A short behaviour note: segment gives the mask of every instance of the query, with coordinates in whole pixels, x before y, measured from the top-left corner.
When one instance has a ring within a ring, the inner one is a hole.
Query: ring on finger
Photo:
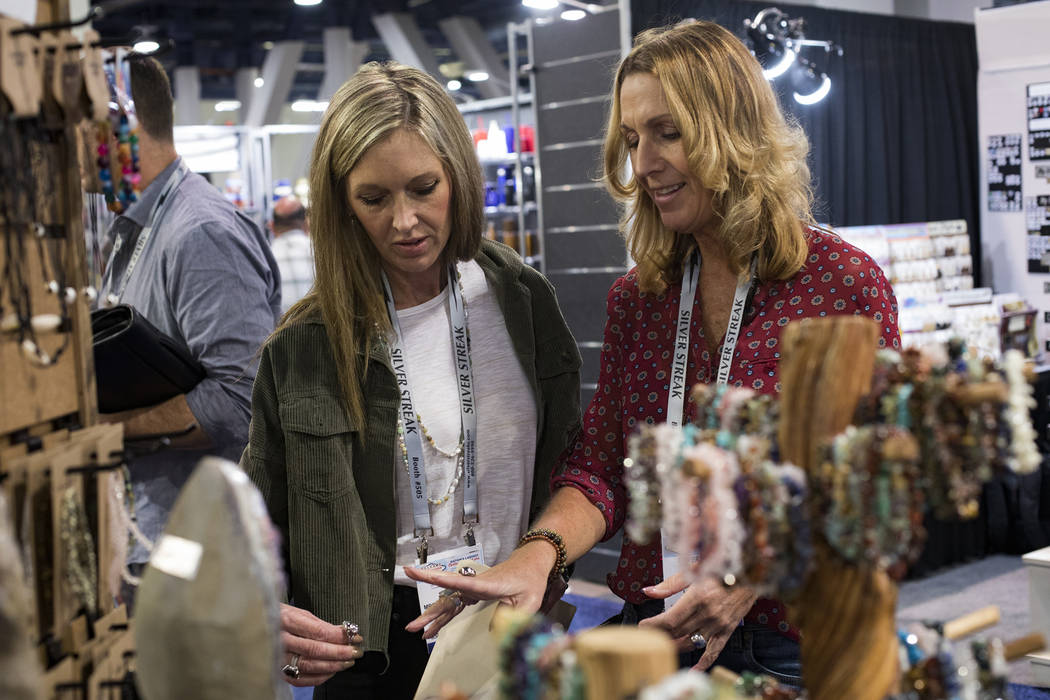
[[[352,622],[343,620],[342,624],[347,645],[352,643],[352,638],[359,633],[359,626]]]
[[[455,591],[448,589],[444,589],[439,594],[439,598],[444,598],[452,601],[456,605],[457,609],[461,607],[465,604],[462,598],[462,595],[460,591]]]
[[[300,654],[293,653],[290,662],[282,668],[282,672],[287,678],[297,679],[301,676],[299,666]]]
[[[706,648],[707,642],[704,636],[700,632],[696,632],[689,637],[690,642],[692,643],[695,650],[702,650]]]

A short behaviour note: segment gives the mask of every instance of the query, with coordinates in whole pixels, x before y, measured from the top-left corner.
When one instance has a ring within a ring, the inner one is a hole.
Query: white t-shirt
[[[528,526],[537,436],[536,401],[511,342],[502,312],[480,266],[473,261],[459,265],[470,338],[471,358],[477,410],[478,525],[473,528],[489,566],[507,558]],[[416,410],[437,446],[450,455],[454,452],[460,437],[460,406],[449,326],[448,285],[441,294],[425,303],[397,311],[404,340],[406,371]],[[398,536],[394,583],[415,586],[405,575],[402,567],[415,564],[418,539],[414,536],[411,484],[400,449],[396,446],[395,473]],[[463,503],[464,481],[462,477],[454,495],[440,506],[429,505],[434,536],[428,537],[430,554],[464,546]],[[436,500],[444,496],[456,472],[456,459],[442,456],[423,437],[423,449],[429,497]]]

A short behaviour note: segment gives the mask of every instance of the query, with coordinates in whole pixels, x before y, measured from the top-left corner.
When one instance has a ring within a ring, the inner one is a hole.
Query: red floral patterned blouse
[[[606,517],[606,540],[623,526],[628,502],[622,473],[626,441],[640,423],[664,423],[681,285],[677,283],[658,295],[640,292],[635,270],[616,280],[607,297],[607,317],[597,390],[585,414],[579,440],[569,454],[563,471],[552,479],[552,487],[572,486],[581,490]],[[805,267],[790,280],[757,284],[740,333],[728,381],[731,386],[746,386],[765,394],[778,394],[781,388],[778,375],[778,338],[783,327],[793,319],[851,314],[868,316],[881,324],[880,347],[900,348],[896,298],[881,268],[863,251],[824,231],[809,231],[809,254]],[[607,577],[611,590],[625,600],[638,604],[647,598],[640,590],[663,580],[660,535],[651,542],[639,545],[625,539],[617,570]],[[698,294],[692,315],[688,384],[715,382],[721,347],[711,347],[704,335]],[[761,598],[746,617],[797,639],[797,632],[787,624],[780,602]],[[695,405],[686,401],[686,421],[695,419]]]

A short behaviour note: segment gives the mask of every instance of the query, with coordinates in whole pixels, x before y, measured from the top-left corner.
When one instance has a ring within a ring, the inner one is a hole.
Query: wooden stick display
[[[794,620],[802,631],[801,646],[804,682],[810,700],[882,700],[891,692],[898,677],[898,643],[895,626],[897,587],[885,572],[872,568],[859,568],[839,560],[819,537],[814,538],[815,565],[792,612]],[[782,459],[792,462],[812,474],[819,465],[819,444],[849,426],[858,401],[870,388],[878,336],[878,324],[859,316],[807,320],[787,327],[782,337],[780,446]]]
[[[672,642],[666,634],[660,631],[633,627],[599,627],[582,632],[575,638],[574,645],[578,663],[584,675],[587,700],[618,700],[635,697],[645,687],[656,683],[677,671],[677,656]]]

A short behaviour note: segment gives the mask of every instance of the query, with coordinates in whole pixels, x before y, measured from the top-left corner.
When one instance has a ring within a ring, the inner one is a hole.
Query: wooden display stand
[[[599,627],[581,632],[575,639],[573,645],[579,666],[584,674],[587,700],[619,700],[636,697],[643,688],[656,684],[677,671],[677,657],[673,643],[666,633],[656,630],[632,627]]]
[[[0,562],[0,575],[18,575],[27,584],[25,604],[18,609],[0,609],[2,627],[37,647],[28,664],[21,658],[0,655],[0,677],[15,663],[38,683],[37,693],[16,692],[0,680],[0,697],[37,698],[106,697],[122,682],[133,658],[125,614],[119,621],[109,616],[118,587],[122,550],[113,544],[111,525],[119,523],[118,545],[125,530],[113,507],[114,485],[124,486],[117,467],[123,458],[123,430],[121,425],[97,425],[97,406],[82,209],[80,153],[76,132],[83,119],[103,119],[108,113],[106,89],[97,47],[84,49],[69,31],[26,31],[22,24],[0,15],[0,91],[13,111],[4,127],[24,170],[0,183],[7,206],[0,213],[0,233],[9,245],[0,245],[0,269],[22,273],[0,285],[0,489],[7,506],[7,522],[0,523],[0,535],[17,548],[15,561]],[[38,347],[50,357],[64,344],[63,352],[52,365],[24,348],[13,297],[27,303]],[[37,23],[68,22],[68,0],[38,3]],[[64,320],[59,297],[73,289]],[[24,293],[11,293],[8,281],[24,281]],[[89,620],[108,620],[91,634]],[[52,279],[63,285],[56,294],[46,286]],[[23,551],[30,567],[20,575]]]
[[[873,567],[858,567],[838,559],[819,535],[814,535],[814,567],[792,612],[795,624],[802,630],[801,647],[804,685],[811,700],[883,700],[894,688],[898,678],[898,643],[895,627],[897,587],[887,574]],[[782,334],[780,451],[782,460],[796,464],[812,476],[818,467],[820,444],[849,426],[859,399],[870,390],[879,330],[877,323],[866,318],[845,316],[807,320],[789,325]]]

